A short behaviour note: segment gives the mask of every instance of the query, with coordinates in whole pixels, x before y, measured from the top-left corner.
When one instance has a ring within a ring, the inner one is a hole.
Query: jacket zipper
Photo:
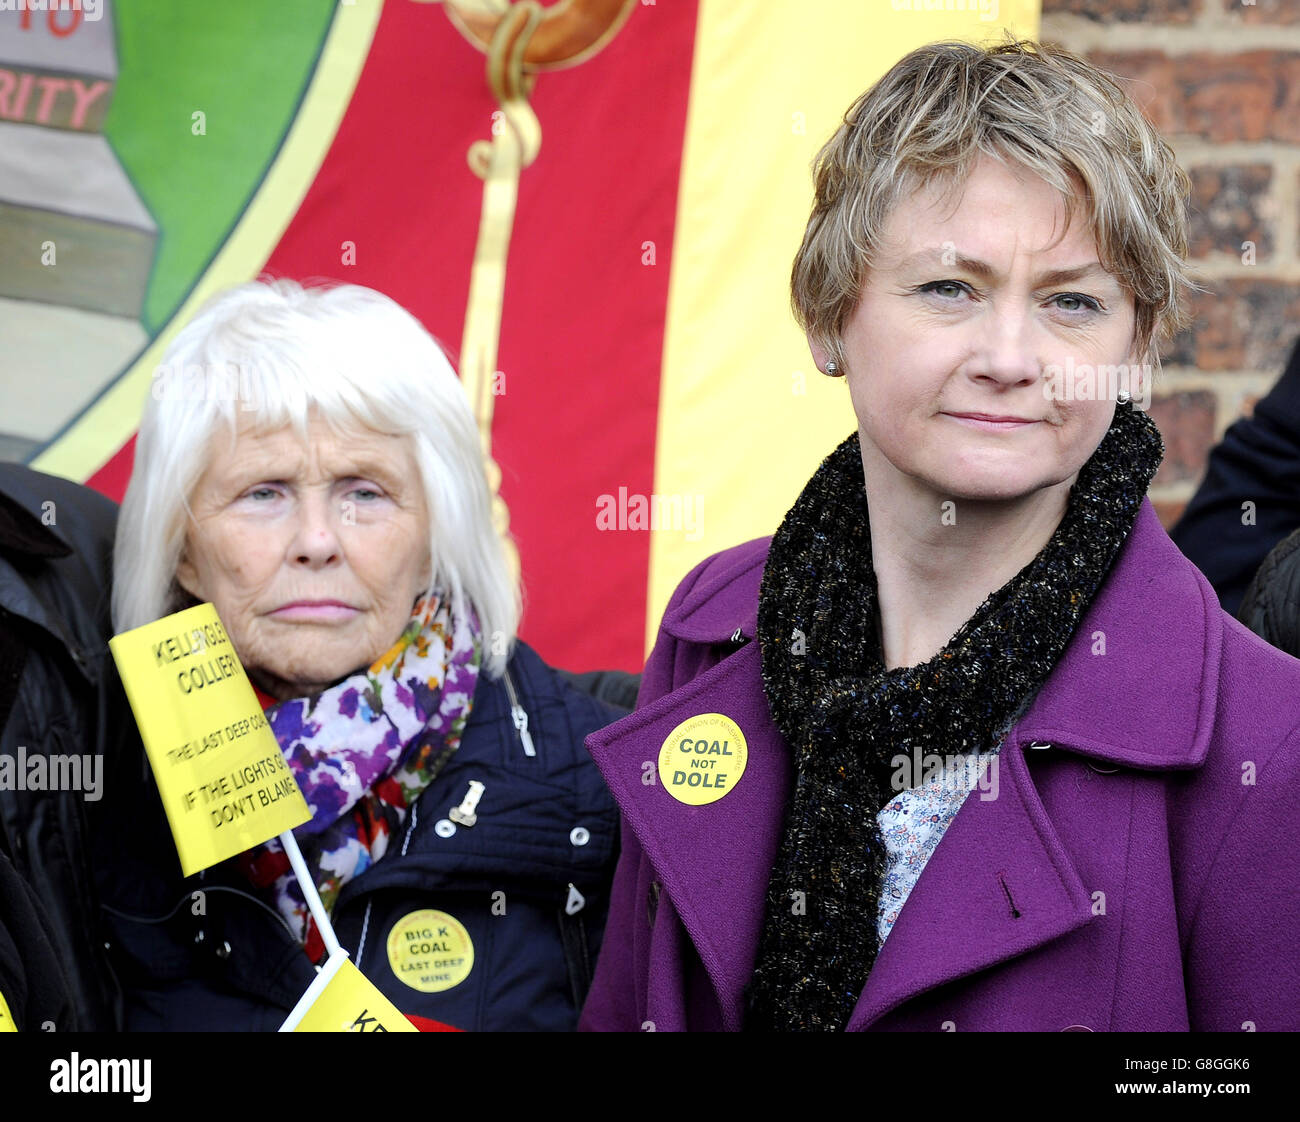
[[[520,702],[508,669],[504,673],[504,681],[511,705],[511,716],[526,755],[530,757],[536,757],[536,751],[534,743],[529,731],[528,716]]]
[[[504,674],[504,681],[510,702],[511,716],[526,755],[530,757],[536,757],[536,748],[529,730],[529,722],[527,713],[519,702],[519,697],[508,670]],[[402,852],[405,853],[417,821],[418,811],[418,802],[412,806],[408,819]],[[334,903],[334,911],[336,915],[344,902],[351,899],[352,895],[348,890],[356,881],[344,886]]]

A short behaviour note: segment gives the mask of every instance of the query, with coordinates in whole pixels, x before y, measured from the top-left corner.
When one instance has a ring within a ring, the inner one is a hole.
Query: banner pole
[[[340,952],[346,954],[338,940],[320,897],[315,884],[309,873],[295,837],[290,829],[279,835],[279,839],[289,859],[294,872],[302,889],[307,906],[316,922],[328,954],[332,956]]]

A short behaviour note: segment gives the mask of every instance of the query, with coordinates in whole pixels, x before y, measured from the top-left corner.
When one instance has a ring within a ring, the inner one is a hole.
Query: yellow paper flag
[[[109,644],[138,724],[186,877],[306,822],[311,816],[213,605],[204,603],[114,637]]]
[[[341,950],[331,956],[282,1026],[280,1031],[315,1032],[414,1032],[418,1030],[359,970],[348,958],[346,951]]]
[[[0,1032],[17,1032],[17,1028],[4,997],[3,993],[0,993]]]

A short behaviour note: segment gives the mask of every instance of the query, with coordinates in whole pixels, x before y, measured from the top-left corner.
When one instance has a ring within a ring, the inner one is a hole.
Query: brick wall
[[[1276,381],[1300,331],[1300,0],[1042,0],[1042,39],[1069,48],[1128,81],[1124,84],[1168,140],[1191,177],[1190,250],[1200,283],[1211,290],[1193,299],[1195,323],[1162,352],[1163,373],[1156,386],[1151,413],[1166,439],[1167,456],[1150,493],[1166,527],[1173,524],[1202,477],[1207,452],[1224,430]]]

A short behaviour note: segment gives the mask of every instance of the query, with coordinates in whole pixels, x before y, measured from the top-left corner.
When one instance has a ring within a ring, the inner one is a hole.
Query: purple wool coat
[[[1172,543],[1146,499],[1110,573],[1043,688],[1002,744],[996,799],[973,787],[909,896],[859,995],[848,1030],[1231,1031],[1300,1030],[1300,662],[1274,649],[1222,611],[1209,583]],[[735,1030],[741,1028],[764,913],[765,893],[792,782],[791,750],[771,720],[761,685],[759,643],[728,647],[734,632],[755,636],[758,594],[769,538],[712,556],[686,576],[666,610],[634,713],[586,740],[622,811],[622,847],[604,942],[579,1027],[586,1030]],[[662,745],[680,722],[710,712],[735,720],[748,743],[748,765],[729,793],[709,805],[684,806],[660,784],[656,763]]]

